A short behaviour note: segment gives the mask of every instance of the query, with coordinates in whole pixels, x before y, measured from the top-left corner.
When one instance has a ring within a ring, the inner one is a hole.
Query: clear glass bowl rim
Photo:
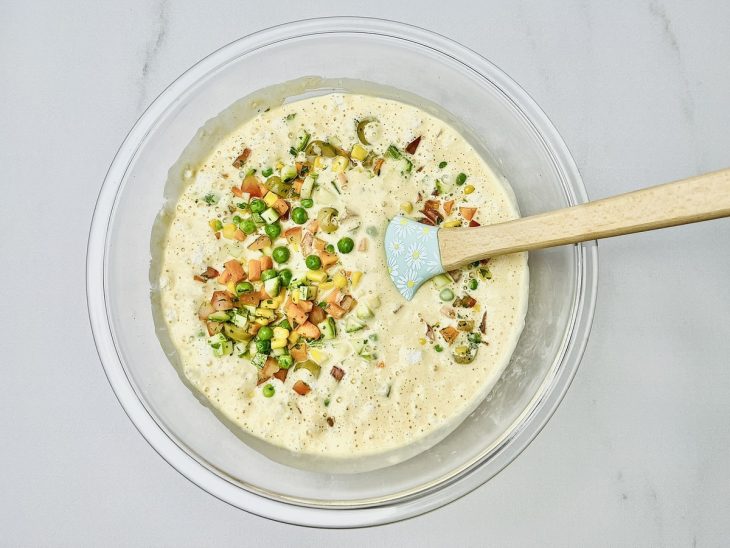
[[[154,418],[140,399],[115,348],[107,311],[104,283],[107,239],[111,216],[126,170],[142,143],[164,113],[183,93],[209,74],[232,60],[272,44],[303,36],[332,33],[380,35],[400,39],[445,55],[508,93],[509,100],[525,117],[539,136],[563,178],[563,186],[568,202],[573,205],[587,201],[587,195],[576,165],[562,139],[548,118],[527,93],[490,61],[455,41],[420,27],[384,19],[346,16],[307,19],[274,26],[243,37],[222,47],[193,65],[164,90],[143,113],[128,134],[114,157],[101,188],[93,215],[87,247],[86,282],[88,313],[96,347],[106,375],[119,402],[137,429],[159,455],[185,477],[212,495],[234,506],[266,518],[299,525],[334,528],[361,527],[390,523],[422,514],[454,501],[482,485],[516,458],[543,428],[560,403],[572,381],[586,346],[594,313],[597,289],[597,243],[591,242],[574,246],[578,281],[572,309],[572,326],[560,357],[544,380],[536,395],[499,445],[487,458],[482,458],[461,469],[458,474],[413,496],[402,497],[381,505],[349,508],[343,505],[328,507],[306,506],[262,496],[244,489],[221,476],[188,453]]]

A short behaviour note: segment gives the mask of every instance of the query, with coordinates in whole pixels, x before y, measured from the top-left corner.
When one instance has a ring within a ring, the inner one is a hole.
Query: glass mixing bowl
[[[331,83],[318,93],[331,92],[333,80],[373,82],[441,106],[511,185],[524,216],[587,201],[583,184],[566,146],[545,115],[521,88],[483,57],[446,38],[412,26],[377,19],[355,18],[327,18],[301,21],[264,30],[227,45],[192,67],[159,96],[131,130],[113,161],[100,192],[90,232],[87,261],[87,289],[90,320],[101,361],[113,389],[129,417],[155,450],[183,475],[216,497],[255,514],[290,523],[324,527],[353,527],[385,523],[417,515],[445,504],[480,486],[515,458],[543,427],[562,398],[575,373],[589,334],[596,294],[597,252],[595,242],[529,253],[530,295],[525,328],[508,368],[490,395],[452,434],[432,448],[403,463],[369,472],[347,475],[312,472],[277,464],[238,438],[182,383],[156,337],[150,295],[150,235],[162,202],[168,171],[203,124],[240,98],[267,86],[307,76],[322,77]]]

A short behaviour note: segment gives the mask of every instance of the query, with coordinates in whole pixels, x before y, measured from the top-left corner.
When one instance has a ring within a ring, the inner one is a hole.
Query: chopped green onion
[[[390,145],[387,150],[387,155],[391,157],[393,159],[400,159],[402,156],[398,148],[393,145]]]
[[[262,170],[262,176],[267,178],[272,175],[273,171],[273,168],[269,167],[268,167]]]
[[[208,205],[212,205],[217,204],[219,200],[218,196],[211,192],[211,193],[206,194],[203,199]]]

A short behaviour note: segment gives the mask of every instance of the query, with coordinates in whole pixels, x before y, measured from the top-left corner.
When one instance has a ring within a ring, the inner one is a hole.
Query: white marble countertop
[[[5,308],[2,321],[1,480],[2,545],[328,545],[569,545],[718,546],[730,539],[730,245],[730,219],[601,242],[598,305],[591,339],[575,381],[549,425],[513,464],[477,491],[438,511],[402,523],[364,530],[332,531],[298,528],[257,518],[218,501],[179,475],[148,446],[122,411],[105,378],[94,349],[85,310],[84,265],[87,232],[98,189],[116,149],[139,114],[166,85],[202,56],[244,34],[287,20],[337,13],[382,16],[423,26],[459,40],[495,62],[523,86],[547,112],[570,146],[593,199],[730,165],[730,3],[717,1],[421,2],[419,10],[387,0],[351,3],[277,1],[273,3],[133,0],[124,2],[4,2],[0,24],[2,198],[0,202],[1,253],[6,281],[0,291]]]

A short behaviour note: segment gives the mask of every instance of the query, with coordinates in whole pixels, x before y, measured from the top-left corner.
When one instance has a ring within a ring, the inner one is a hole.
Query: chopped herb
[[[342,194],[341,193],[337,185],[333,180],[331,183],[334,188],[338,194]]]
[[[482,278],[487,279],[492,279],[492,275],[491,271],[487,268],[483,268],[479,271]]]
[[[298,153],[298,151],[294,148],[296,147],[290,147],[289,152],[292,156],[296,156]]]
[[[447,162],[445,161],[443,161],[439,163],[438,167],[441,169],[445,168],[447,166]]]
[[[463,173],[459,173],[456,178],[456,184],[460,186],[464,184],[465,183],[467,179],[467,175]]]
[[[241,202],[237,204],[237,206],[238,208],[244,210],[248,209],[248,204],[244,202]]]
[[[209,205],[213,205],[218,203],[219,199],[219,197],[215,194],[211,192],[211,193],[206,194],[203,199]]]
[[[468,341],[474,344],[478,344],[482,341],[481,334],[477,332],[472,332],[474,333],[469,333],[467,337]]]
[[[441,352],[443,351],[443,347],[441,345],[437,344],[434,346],[434,350],[437,352]]]
[[[330,398],[326,398],[324,401],[324,405],[325,407],[329,406],[330,402]]]
[[[296,117],[296,113],[291,113],[286,116],[286,121],[290,121],[294,119]]]

